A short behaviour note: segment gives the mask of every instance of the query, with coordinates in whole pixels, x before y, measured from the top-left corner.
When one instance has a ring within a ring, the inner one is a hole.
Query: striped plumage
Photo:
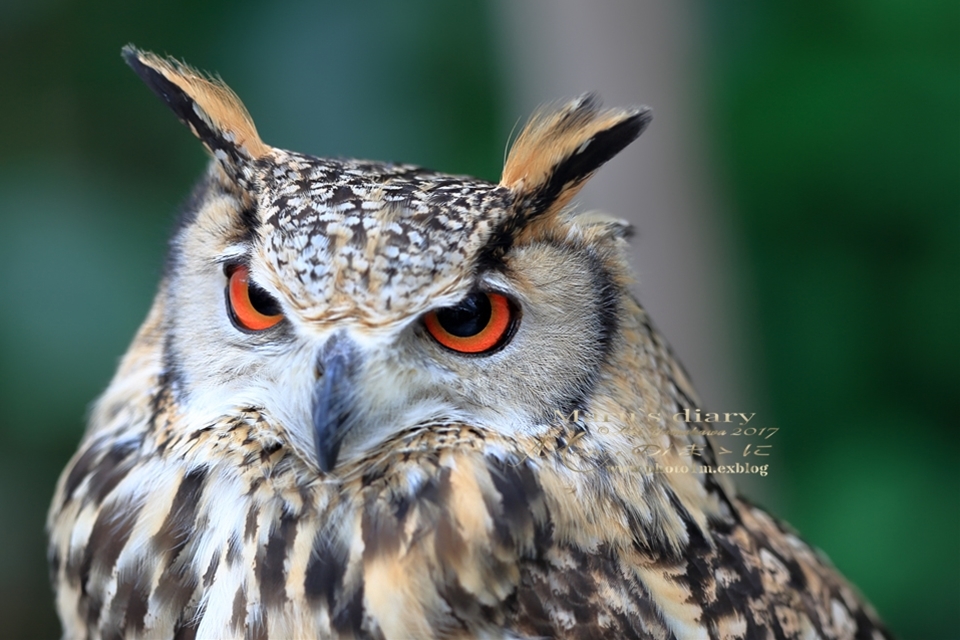
[[[82,444],[60,480],[49,518],[51,568],[66,638],[769,638],[876,639],[888,637],[870,609],[821,556],[714,475],[649,473],[651,467],[716,464],[710,442],[670,416],[698,406],[694,390],[643,310],[627,291],[625,223],[597,214],[576,212],[566,206],[591,173],[637,137],[650,118],[646,109],[602,111],[589,96],[533,120],[512,148],[500,184],[439,174],[408,166],[313,158],[262,144],[241,104],[226,87],[177,63],[127,48],[126,60],[207,146],[215,158],[186,208],[154,306],[93,415]],[[463,301],[478,291],[504,294],[514,315],[496,346],[464,355],[430,337],[423,319],[443,308],[463,315]],[[240,266],[249,272],[254,310],[277,325],[245,327],[232,290]],[[653,459],[650,443],[668,452]]]

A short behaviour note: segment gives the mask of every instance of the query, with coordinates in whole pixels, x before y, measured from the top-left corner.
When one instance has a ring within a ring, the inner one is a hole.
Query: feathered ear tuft
[[[500,184],[510,189],[515,195],[518,206],[528,220],[549,211],[558,211],[565,206],[597,168],[609,160],[639,136],[653,117],[648,106],[625,109],[601,110],[599,98],[594,94],[587,94],[554,112],[540,112],[529,121],[512,147],[505,164]]]
[[[250,116],[237,95],[219,79],[209,77],[172,58],[162,58],[152,53],[139,50],[128,44],[122,51],[123,58],[156,95],[161,98],[219,160],[238,163],[244,160],[254,160],[266,154],[269,149],[260,139]]]

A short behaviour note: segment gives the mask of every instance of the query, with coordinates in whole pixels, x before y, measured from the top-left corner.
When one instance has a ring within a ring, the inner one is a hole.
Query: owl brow
[[[248,263],[250,256],[250,246],[239,244],[234,244],[227,247],[218,255],[213,258],[212,263],[220,265],[239,262]]]
[[[485,269],[478,272],[474,280],[474,290],[488,291],[493,290],[501,292],[507,292],[512,290],[502,270],[498,269]]]

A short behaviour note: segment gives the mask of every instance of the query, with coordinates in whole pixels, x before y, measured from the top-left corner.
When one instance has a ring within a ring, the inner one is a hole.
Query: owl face
[[[594,170],[639,135],[650,116],[645,110],[601,111],[593,98],[584,98],[530,123],[513,147],[500,184],[434,173],[410,166],[322,159],[276,149],[261,143],[243,107],[227,88],[181,65],[130,49],[126,59],[217,158],[184,212],[161,293],[166,331],[165,362],[187,429],[200,429],[224,416],[256,409],[307,465],[325,474],[365,456],[387,440],[436,425],[466,423],[504,434],[536,434],[557,415],[583,405],[618,331],[615,323],[624,277],[613,265],[621,264],[625,224],[599,216],[575,216],[564,206]]]

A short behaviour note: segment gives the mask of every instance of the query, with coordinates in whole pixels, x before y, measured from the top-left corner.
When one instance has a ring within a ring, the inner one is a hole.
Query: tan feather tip
[[[221,79],[209,76],[173,58],[164,58],[150,52],[140,50],[128,43],[122,50],[123,58],[157,96],[161,98],[174,112],[215,155],[221,151],[234,160],[239,160],[237,154],[253,160],[262,156],[270,149],[260,139],[252,119],[239,98]]]
[[[640,135],[652,118],[652,111],[646,106],[618,109],[602,110],[599,98],[594,94],[587,94],[557,109],[544,109],[533,116],[513,144],[504,167],[500,183],[525,198],[535,197],[544,206],[552,206],[558,199],[565,202],[594,171],[622,150]]]

